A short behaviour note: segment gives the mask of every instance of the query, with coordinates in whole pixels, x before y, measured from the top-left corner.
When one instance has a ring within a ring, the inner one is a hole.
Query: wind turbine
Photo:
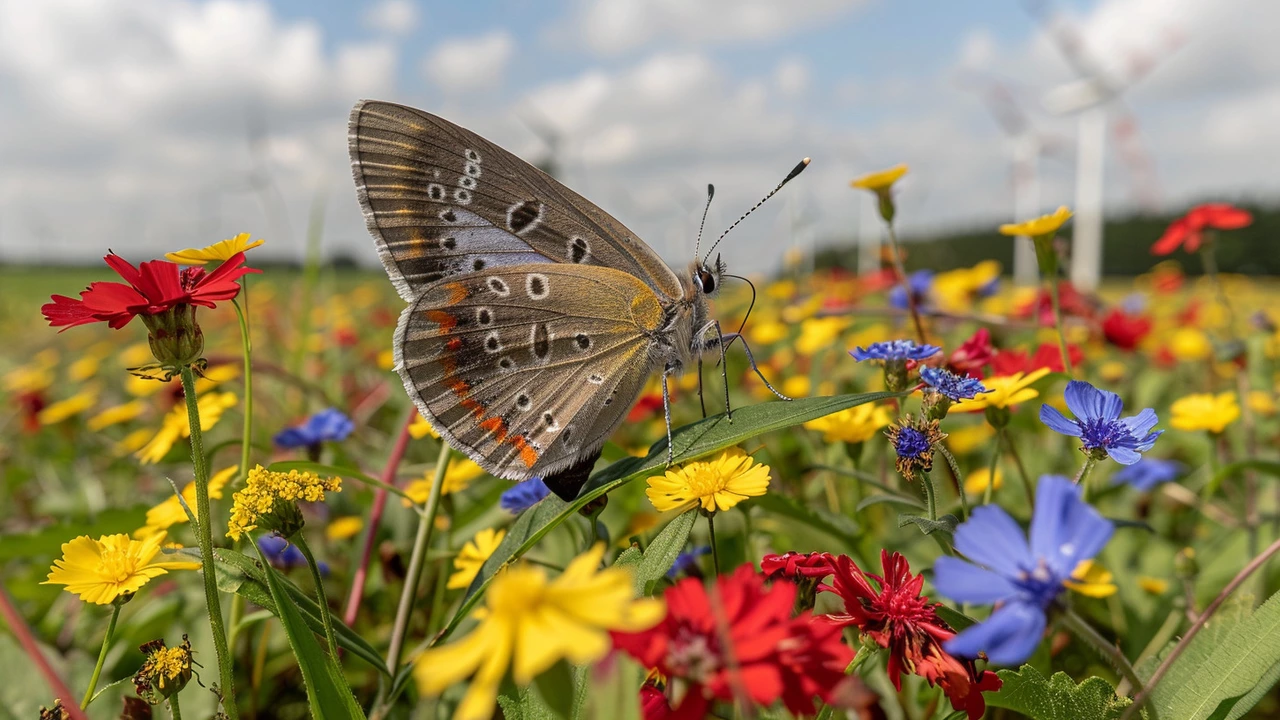
[[[1077,167],[1070,279],[1077,288],[1088,291],[1096,289],[1101,278],[1103,231],[1103,210],[1106,138],[1109,115],[1114,114],[1117,119],[1114,125],[1122,160],[1128,165],[1140,203],[1149,210],[1158,206],[1158,193],[1151,164],[1138,140],[1136,118],[1122,98],[1123,93],[1152,70],[1160,58],[1131,53],[1125,77],[1114,77],[1087,50],[1079,31],[1058,13],[1051,13],[1045,0],[1031,0],[1026,4],[1031,13],[1039,19],[1071,68],[1079,77],[1046,93],[1042,101],[1047,111],[1062,116],[1074,115],[1077,120]],[[1181,37],[1171,33],[1166,39],[1165,55],[1181,44]]]

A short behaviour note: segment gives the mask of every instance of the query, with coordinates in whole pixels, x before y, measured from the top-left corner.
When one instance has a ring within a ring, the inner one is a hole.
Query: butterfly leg
[[[662,390],[664,415],[666,426],[668,445],[668,451],[667,466],[670,467],[673,463],[673,444],[672,427],[668,383],[668,376],[672,374],[675,370],[674,365],[668,364],[664,369],[662,376]]]
[[[698,385],[698,393],[701,409],[701,415],[704,420],[707,416],[703,388],[702,360],[700,356],[697,361]]]
[[[719,341],[722,345],[727,341],[730,343],[736,340],[740,340],[748,359],[751,368],[771,392],[780,399],[788,402],[793,399],[783,394],[773,387],[765,377],[754,359],[753,354],[745,338],[740,333],[732,333],[720,336]]]

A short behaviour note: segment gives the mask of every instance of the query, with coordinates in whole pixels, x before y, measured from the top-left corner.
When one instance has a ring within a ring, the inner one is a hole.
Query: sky
[[[847,186],[852,177],[901,162],[911,167],[899,193],[899,225],[907,237],[986,227],[1013,220],[1015,135],[1039,148],[1040,209],[1073,204],[1077,121],[1046,109],[1083,70],[1121,92],[1109,104],[1105,204],[1109,214],[1181,207],[1205,199],[1275,201],[1280,189],[1280,46],[1270,35],[1280,24],[1280,4],[1242,0],[810,0],[796,4],[769,0],[503,0],[471,2],[288,0],[0,0],[0,262],[92,263],[109,248],[135,261],[249,232],[268,241],[259,252],[277,259],[302,259],[308,232],[318,232],[324,254],[375,266],[377,257],[359,214],[347,156],[345,123],[358,98],[392,100],[437,113],[533,161],[554,157],[564,182],[614,215],[674,264],[690,258],[707,182],[717,185],[708,225],[717,235],[806,155],[811,167],[724,242],[725,261],[735,270],[766,273],[792,245],[804,249],[868,229],[870,200]],[[1087,67],[1067,62],[1063,41],[1076,42]]]

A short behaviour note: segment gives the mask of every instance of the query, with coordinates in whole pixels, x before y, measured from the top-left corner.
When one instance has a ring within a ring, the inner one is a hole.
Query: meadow
[[[805,271],[800,260],[773,277],[729,285],[713,307],[726,328],[744,327],[762,374],[792,401],[776,399],[735,347],[726,365],[733,422],[723,416],[725,390],[713,359],[699,377],[690,372],[671,391],[674,463],[669,469],[661,387],[651,380],[576,499],[565,501],[534,480],[517,485],[491,476],[440,441],[419,416],[393,367],[391,336],[403,304],[382,272],[271,269],[235,278],[196,313],[202,347],[134,321],[115,330],[96,320],[60,333],[41,316],[41,305],[113,276],[110,270],[0,270],[0,386],[7,410],[0,418],[0,540],[7,633],[0,634],[0,717],[31,718],[62,701],[49,717],[441,718],[825,717],[880,718],[1241,718],[1279,714],[1280,569],[1268,561],[1280,547],[1280,461],[1278,457],[1276,283],[1201,270],[1214,251],[1212,222],[1151,260],[1150,271],[1087,294],[1058,282],[1015,288],[997,263],[903,277],[890,249],[880,272]],[[1008,230],[1035,236],[1045,277],[1057,278],[1061,214]],[[255,267],[249,235],[204,254],[183,251],[181,266]]]

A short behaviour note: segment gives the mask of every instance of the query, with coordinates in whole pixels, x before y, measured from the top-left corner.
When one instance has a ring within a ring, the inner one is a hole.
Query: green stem
[[[1097,460],[1090,456],[1086,456],[1086,460],[1078,472],[1073,482],[1078,486],[1082,487],[1082,497],[1087,503],[1089,496],[1089,488],[1087,480],[1093,469],[1097,465]]]
[[[1073,375],[1073,370],[1065,335],[1062,320],[1059,293],[1059,284],[1056,276],[1047,279],[1050,293],[1055,325],[1057,332],[1062,362],[1067,375]]]
[[[988,482],[984,490],[983,505],[990,505],[993,495],[993,490],[1000,457],[1000,444],[1003,439],[1004,428],[997,428],[995,440],[993,444],[989,467]]]
[[[175,693],[168,699],[171,712],[172,720],[181,720],[181,710],[180,710],[178,694]]]
[[[417,593],[425,559],[430,543],[440,502],[441,491],[449,462],[450,447],[442,441],[433,479],[424,513],[420,517],[419,524],[404,585],[395,618],[387,658],[387,667],[393,678],[399,670],[411,612]]]
[[[241,295],[245,301],[243,309],[238,298],[233,298],[232,303],[237,315],[242,340],[244,401],[241,444],[241,455],[239,469],[239,480],[242,485],[247,478],[250,467],[250,457],[252,437],[253,400],[252,387],[251,339],[247,317],[248,297],[247,293],[248,275],[241,278]],[[228,624],[229,628],[228,647],[234,648],[241,618],[244,616],[245,598],[238,594],[232,594]]]
[[[208,470],[205,458],[193,371],[188,367],[181,367],[180,374],[188,415],[197,505],[197,535],[202,565],[202,572],[207,608],[214,642],[220,681],[219,693],[223,701],[223,708],[230,720],[238,719],[231,662],[223,620],[213,561],[212,523],[208,485]]]
[[[331,614],[318,564],[302,533],[298,532],[291,539],[302,553],[309,566],[316,591],[319,609],[331,657],[337,659],[339,649],[332,623]]]
[[[921,483],[924,489],[928,516],[929,520],[933,521],[937,521],[936,491],[933,482],[928,473],[920,472]]]
[[[1034,508],[1035,504],[1035,495],[1034,486],[1017,450],[1012,437],[1007,433],[1002,431],[1000,437],[1004,440],[1010,455],[1013,459],[1025,492],[1027,496],[1029,508]]]
[[[1132,665],[1120,650],[1113,644],[1100,635],[1090,624],[1072,610],[1068,608],[1061,616],[1062,623],[1079,639],[1092,647],[1114,667],[1134,689],[1141,693],[1143,685]],[[1155,715],[1152,707],[1152,720],[1158,720]]]
[[[122,605],[113,603],[113,610],[101,648],[88,688],[80,705],[81,710],[87,708],[94,694],[114,633]]]
[[[894,227],[892,222],[886,222],[887,232],[891,247],[893,264],[900,283],[906,295],[908,308],[911,317],[920,343],[925,344],[927,340],[914,295],[911,290],[910,282],[903,265]]]
[[[955,488],[959,497],[961,509],[961,522],[965,521],[968,517],[969,513],[969,507],[965,492],[963,476],[959,468],[957,461],[943,443],[938,443],[934,446],[942,454],[946,460],[953,476],[955,484]]]
[[[712,554],[714,575],[718,577],[720,574],[720,565],[714,527],[714,512],[706,513],[709,537],[709,542]]]

